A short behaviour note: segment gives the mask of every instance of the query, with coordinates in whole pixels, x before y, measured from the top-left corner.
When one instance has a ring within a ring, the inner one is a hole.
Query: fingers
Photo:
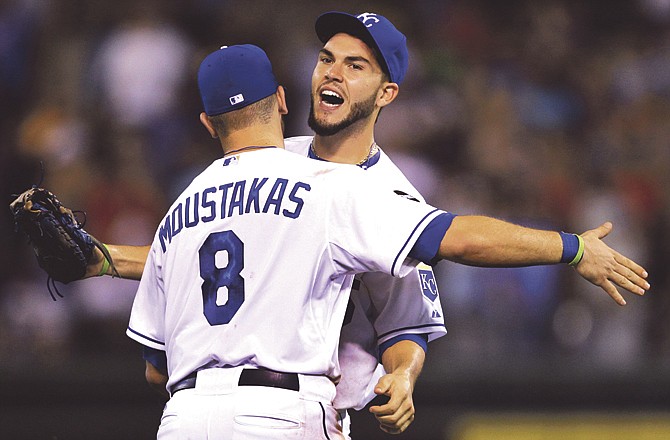
[[[622,266],[617,272],[616,275],[611,279],[619,286],[637,295],[643,296],[650,287],[650,284],[641,276],[627,268]]]
[[[631,260],[619,254],[615,254],[615,260],[617,264],[613,274],[608,278],[619,286],[637,295],[643,296],[651,286],[646,280],[648,273],[644,268]]]
[[[615,284],[620,287],[625,289],[630,292],[640,296],[644,295],[651,285],[643,278],[647,276],[647,271],[641,268],[640,275],[624,265],[620,265],[609,275],[602,282],[597,284],[616,302],[620,305],[626,305],[626,301],[616,288]]]
[[[400,424],[390,426],[380,423],[380,429],[385,432],[389,434],[399,434],[405,431],[411,424],[414,420],[414,416],[413,414],[410,416]]]
[[[615,257],[616,262],[618,263],[629,271],[633,273],[637,277],[633,277],[628,275],[626,276],[632,281],[636,279],[641,280],[648,285],[644,279],[648,278],[648,273],[644,268],[633,261],[619,254],[616,254]],[[644,287],[643,285],[636,282],[640,287]],[[647,289],[649,287],[645,287]]]
[[[608,235],[612,230],[611,222],[606,222],[598,227],[582,234],[585,243],[584,258],[576,267],[581,276],[601,288],[619,305],[625,305],[626,301],[618,291],[618,286],[636,295],[644,295],[650,286],[646,280],[648,273],[643,267],[612,249],[603,242],[602,238]]]
[[[593,230],[596,234],[599,239],[601,239],[605,237],[612,231],[613,227],[612,223],[608,221]],[[587,231],[585,234],[589,232],[591,231]]]
[[[411,399],[404,398],[390,392],[390,398],[388,402],[382,405],[372,406],[368,409],[376,418],[380,424],[380,429],[385,432],[391,434],[398,434],[404,432],[414,420],[414,408]],[[389,389],[384,389],[379,384],[375,389],[376,394],[384,394]]]
[[[371,407],[370,412],[374,413],[376,418],[380,424],[380,428],[381,430],[390,434],[397,434],[405,431],[414,420],[414,408],[410,405],[403,405],[399,408],[395,409],[391,408],[390,405],[382,405],[375,407]]]
[[[609,280],[605,280],[602,284],[599,285],[616,303],[622,306],[626,305],[626,302],[622,295],[618,291],[614,285]]]

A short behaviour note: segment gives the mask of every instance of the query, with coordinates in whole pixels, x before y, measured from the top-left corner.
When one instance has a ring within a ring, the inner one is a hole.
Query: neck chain
[[[249,146],[238,149],[229,151],[224,153],[223,157],[234,154],[253,149],[256,150],[261,149],[278,148],[275,146]]]
[[[375,156],[379,148],[377,144],[373,141],[368,154],[364,159],[354,165],[361,167],[366,165],[368,161]],[[318,159],[324,161],[328,161],[328,160],[321,158],[316,152],[314,148],[313,141],[310,144],[310,149],[313,156]]]

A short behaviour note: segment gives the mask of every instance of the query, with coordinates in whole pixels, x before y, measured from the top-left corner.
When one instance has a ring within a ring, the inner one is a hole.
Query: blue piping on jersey
[[[134,334],[135,334],[148,341],[156,343],[160,345],[165,345],[165,342],[162,342],[151,338],[141,333],[136,331],[129,327],[126,329]]]
[[[398,253],[395,258],[391,267],[391,274],[396,277],[396,272],[395,268],[399,258],[402,251],[407,245],[411,238],[422,223],[430,216],[437,211],[440,210],[436,208],[427,214],[422,218],[420,222],[418,222],[411,233],[408,237]],[[424,262],[427,264],[429,262]]]

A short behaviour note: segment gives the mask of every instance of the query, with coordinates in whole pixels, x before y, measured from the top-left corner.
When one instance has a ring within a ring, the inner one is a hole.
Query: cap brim
[[[330,12],[322,14],[318,17],[315,24],[315,28],[317,35],[321,42],[325,44],[333,36],[338,33],[345,33],[353,36],[361,40],[374,50],[378,61],[385,72],[389,71],[385,61],[381,55],[381,51],[377,43],[370,33],[365,25],[356,16],[341,12]]]

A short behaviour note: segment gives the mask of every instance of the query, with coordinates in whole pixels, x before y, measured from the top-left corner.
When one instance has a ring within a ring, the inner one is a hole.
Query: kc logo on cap
[[[378,14],[366,12],[357,16],[357,17],[362,23],[366,25],[366,27],[371,27],[374,23],[378,23],[380,20],[375,16]],[[374,22],[369,24],[365,23],[369,20],[374,20]]]

